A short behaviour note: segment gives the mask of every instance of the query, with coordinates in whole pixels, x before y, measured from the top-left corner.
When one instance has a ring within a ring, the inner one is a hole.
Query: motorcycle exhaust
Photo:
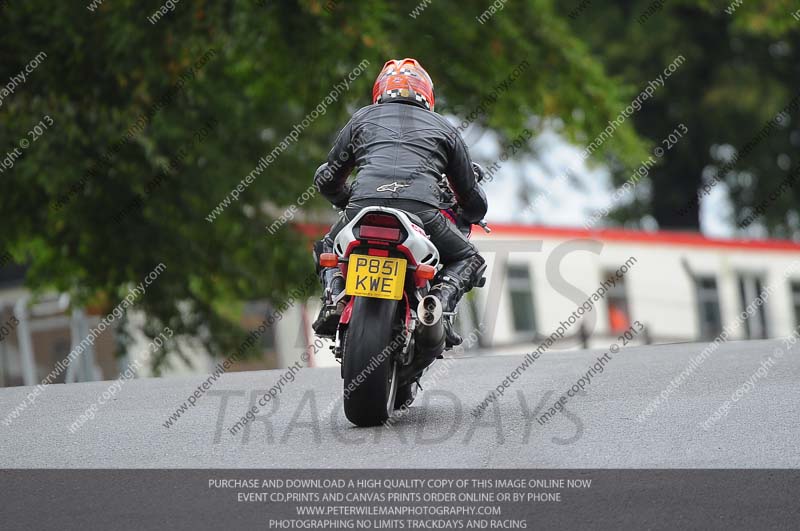
[[[401,368],[398,376],[401,384],[411,382],[418,378],[422,373],[444,350],[445,340],[444,325],[442,319],[443,310],[440,301],[437,297],[429,295],[421,300],[417,308],[418,326],[415,327],[414,346],[414,354],[413,361],[408,365]]]
[[[421,300],[417,309],[417,314],[420,321],[424,326],[429,327],[436,325],[441,320],[443,311],[440,300],[436,296],[428,295]]]
[[[418,320],[422,326],[417,327],[416,336],[416,345],[417,353],[421,358],[433,360],[443,352],[445,343],[445,335],[442,315],[443,309],[440,301],[436,296],[428,295],[420,301],[417,310]]]

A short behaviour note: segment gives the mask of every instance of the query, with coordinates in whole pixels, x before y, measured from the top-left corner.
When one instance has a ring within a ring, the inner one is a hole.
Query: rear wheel
[[[344,340],[342,369],[344,380],[344,409],[346,417],[353,423],[359,426],[375,426],[386,420],[394,408],[397,388],[397,365],[394,360],[394,353],[391,347],[397,307],[397,301],[383,299],[356,297]]]

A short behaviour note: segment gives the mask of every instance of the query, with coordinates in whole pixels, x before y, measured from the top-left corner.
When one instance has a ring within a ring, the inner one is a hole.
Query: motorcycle
[[[341,364],[341,375],[344,381],[344,412],[349,421],[358,426],[373,426],[384,422],[395,410],[411,404],[417,395],[419,377],[445,351],[445,337],[442,306],[438,298],[429,294],[430,282],[441,267],[439,253],[425,232],[422,221],[415,215],[391,207],[371,206],[363,209],[339,232],[334,241],[334,253],[322,253],[318,259],[322,267],[339,267],[345,278],[345,306],[334,337],[333,354]],[[478,224],[490,233],[488,226],[482,221]],[[485,283],[484,277],[477,285],[481,288]]]

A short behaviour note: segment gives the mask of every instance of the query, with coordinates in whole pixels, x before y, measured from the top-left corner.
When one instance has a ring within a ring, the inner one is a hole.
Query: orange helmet
[[[433,111],[434,107],[434,89],[432,79],[418,61],[412,58],[406,58],[401,60],[390,60],[386,62],[376,79],[373,88],[373,103],[383,103],[389,101],[408,101]]]

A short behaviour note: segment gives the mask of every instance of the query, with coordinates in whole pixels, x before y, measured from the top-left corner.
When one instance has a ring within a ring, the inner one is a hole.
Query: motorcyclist
[[[339,134],[324,164],[317,169],[314,179],[317,189],[334,205],[344,210],[325,238],[315,245],[316,263],[321,252],[332,252],[335,236],[362,208],[376,205],[394,208],[415,214],[421,218],[426,232],[439,251],[442,268],[432,282],[431,294],[440,298],[446,316],[444,323],[448,346],[461,344],[462,340],[452,327],[452,315],[460,298],[481,279],[486,266],[476,248],[455,225],[443,215],[439,185],[444,173],[457,203],[455,222],[467,227],[483,218],[487,210],[487,200],[479,184],[469,153],[459,133],[445,118],[434,112],[434,92],[431,77],[414,58],[387,61],[373,85],[373,104],[359,109]],[[345,282],[339,268],[322,268],[318,267],[323,288],[323,305],[313,327],[318,336],[334,335],[343,307]],[[345,182],[354,168],[358,174],[350,185]]]

